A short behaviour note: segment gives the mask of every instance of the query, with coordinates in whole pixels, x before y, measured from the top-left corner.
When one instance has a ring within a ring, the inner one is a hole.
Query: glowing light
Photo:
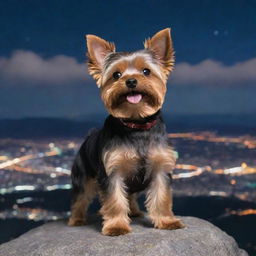
[[[222,172],[225,172],[223,173],[227,175],[228,174],[232,174],[239,173],[244,169],[241,167],[236,167],[232,168],[226,169]]]
[[[7,209],[3,211],[0,212],[0,219],[12,218],[14,217],[20,219],[29,219],[34,221],[47,220],[56,220],[66,218],[69,216],[68,212],[57,212],[49,211],[44,209],[38,208],[32,208],[18,207],[13,210]]]
[[[203,132],[199,133],[170,133],[168,136],[171,138],[182,138],[191,140],[202,141],[214,142],[221,143],[232,143],[239,144],[250,149],[252,149],[256,148],[256,138],[252,136],[247,135],[249,136],[229,137],[225,137],[217,136],[215,133],[211,132]]]
[[[71,189],[71,185],[69,184],[66,184],[62,185],[56,185],[48,186],[47,185],[46,190],[50,191],[60,189]]]
[[[246,163],[242,163],[240,167],[236,167],[225,169],[218,169],[214,170],[209,166],[200,167],[193,165],[182,164],[178,164],[176,165],[176,169],[181,170],[186,170],[190,172],[182,173],[176,173],[176,171],[174,171],[173,178],[176,179],[186,178],[190,178],[194,176],[198,176],[205,172],[212,172],[218,175],[223,175],[238,176],[242,175],[255,174],[256,172],[256,168],[250,167],[248,167]]]
[[[230,182],[231,185],[235,185],[237,183],[236,180],[232,179]]]
[[[172,175],[173,179],[189,178],[193,177],[194,176],[198,176],[200,175],[205,171],[207,170],[204,168],[197,167],[195,171],[183,173],[175,174]],[[179,166],[181,167],[183,166]],[[189,167],[188,165],[187,167]],[[178,168],[180,169],[182,168]]]
[[[57,150],[55,149],[53,150],[48,152],[35,154],[26,155],[19,158],[15,158],[11,160],[1,163],[0,164],[0,169],[4,169],[8,167],[10,167],[16,164],[29,160],[40,158],[54,156],[58,155],[61,153]]]
[[[67,169],[61,168],[63,167],[57,167],[55,168],[56,172],[61,172],[59,173],[70,175],[71,173],[71,171]]]
[[[256,214],[256,209],[247,209],[245,210],[241,210],[237,211],[233,210],[230,212],[230,214],[242,216],[248,215],[252,215]]]
[[[55,144],[53,143],[49,143],[49,148],[51,148],[51,149],[55,147]]]
[[[227,196],[227,193],[222,191],[210,191],[209,195],[210,194],[212,196],[225,196],[223,197]]]
[[[76,147],[74,146],[76,146],[74,142],[70,142],[68,145],[68,148],[72,149]]]
[[[8,157],[6,156],[0,156],[0,161],[4,161],[8,160]]]
[[[227,169],[218,169],[213,172],[216,174],[222,174],[234,176],[247,175],[251,174],[255,174],[256,172],[256,168],[247,166],[247,164],[246,163],[242,163],[240,167],[235,167]]]
[[[14,190],[19,191],[29,190],[30,191],[35,190],[35,186],[29,185],[17,185],[19,186],[15,186],[14,189]]]
[[[15,201],[19,204],[22,204],[28,202],[30,202],[34,199],[30,197],[24,197],[26,198],[18,199]]]

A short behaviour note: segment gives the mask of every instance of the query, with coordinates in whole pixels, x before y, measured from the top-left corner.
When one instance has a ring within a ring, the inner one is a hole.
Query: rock
[[[192,217],[182,217],[183,222],[186,224],[186,228],[177,230],[162,230],[154,229],[146,218],[141,218],[133,219],[132,225],[133,231],[127,235],[115,237],[108,237],[101,234],[101,225],[99,219],[89,219],[87,226],[77,227],[68,227],[64,221],[59,221],[46,224],[28,232],[18,238],[11,241],[0,246],[0,256],[62,256],[67,255],[78,256],[111,256],[117,255],[126,256],[138,256],[142,255],[147,256],[249,256],[244,250],[239,249],[234,239],[213,225],[206,221]]]

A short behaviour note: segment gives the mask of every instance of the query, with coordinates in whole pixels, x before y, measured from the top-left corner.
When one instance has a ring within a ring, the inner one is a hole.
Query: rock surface
[[[234,239],[210,223],[200,219],[192,217],[182,217],[183,222],[186,224],[186,228],[178,230],[162,230],[154,229],[146,218],[141,218],[133,219],[132,226],[133,232],[127,235],[116,237],[110,237],[104,236],[100,233],[101,225],[99,219],[89,219],[87,226],[79,227],[68,227],[64,221],[59,221],[46,224],[30,231],[20,237],[0,246],[0,256],[66,256],[70,255],[75,256],[111,256],[119,255],[124,256],[152,256],[228,256],[249,256],[246,252],[238,248]]]

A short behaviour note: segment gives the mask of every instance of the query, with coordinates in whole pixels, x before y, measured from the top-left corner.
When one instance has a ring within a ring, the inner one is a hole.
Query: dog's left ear
[[[100,87],[101,83],[102,71],[104,63],[104,60],[107,55],[112,52],[115,52],[115,45],[112,43],[108,42],[101,38],[97,36],[93,35],[86,35],[87,45],[88,53],[87,51],[88,63],[88,70],[90,75],[96,80],[98,87]]]
[[[173,45],[170,32],[172,30],[169,28],[165,28],[167,29],[162,30],[157,33],[151,38],[147,39],[144,43],[145,49],[149,49],[154,55],[155,59],[163,66],[164,73],[168,76],[170,72],[171,70],[172,72],[174,65],[174,52]]]

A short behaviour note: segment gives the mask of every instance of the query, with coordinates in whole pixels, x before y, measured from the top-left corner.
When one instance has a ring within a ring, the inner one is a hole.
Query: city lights
[[[174,194],[181,195],[201,195],[225,197],[233,196],[241,200],[250,201],[256,201],[256,138],[248,135],[246,136],[230,137],[218,136],[215,133],[205,132],[199,133],[175,133],[169,134],[175,148],[178,152],[179,157],[174,171],[172,176],[174,180]],[[13,205],[12,209],[7,209],[0,212],[0,219],[11,218],[23,218],[36,221],[41,220],[54,220],[67,217],[70,212],[53,212],[44,209],[24,207],[27,203],[32,203],[36,199],[32,196],[32,192],[38,191],[53,192],[59,190],[71,190],[70,171],[74,157],[81,143],[80,139],[68,140],[63,139],[48,142],[44,141],[11,141],[10,146],[5,141],[5,151],[0,151],[0,173],[1,177],[0,188],[0,195],[25,192],[31,194],[16,199]],[[226,214],[243,216],[244,215],[256,214],[256,209],[247,209],[245,210],[230,210]]]

